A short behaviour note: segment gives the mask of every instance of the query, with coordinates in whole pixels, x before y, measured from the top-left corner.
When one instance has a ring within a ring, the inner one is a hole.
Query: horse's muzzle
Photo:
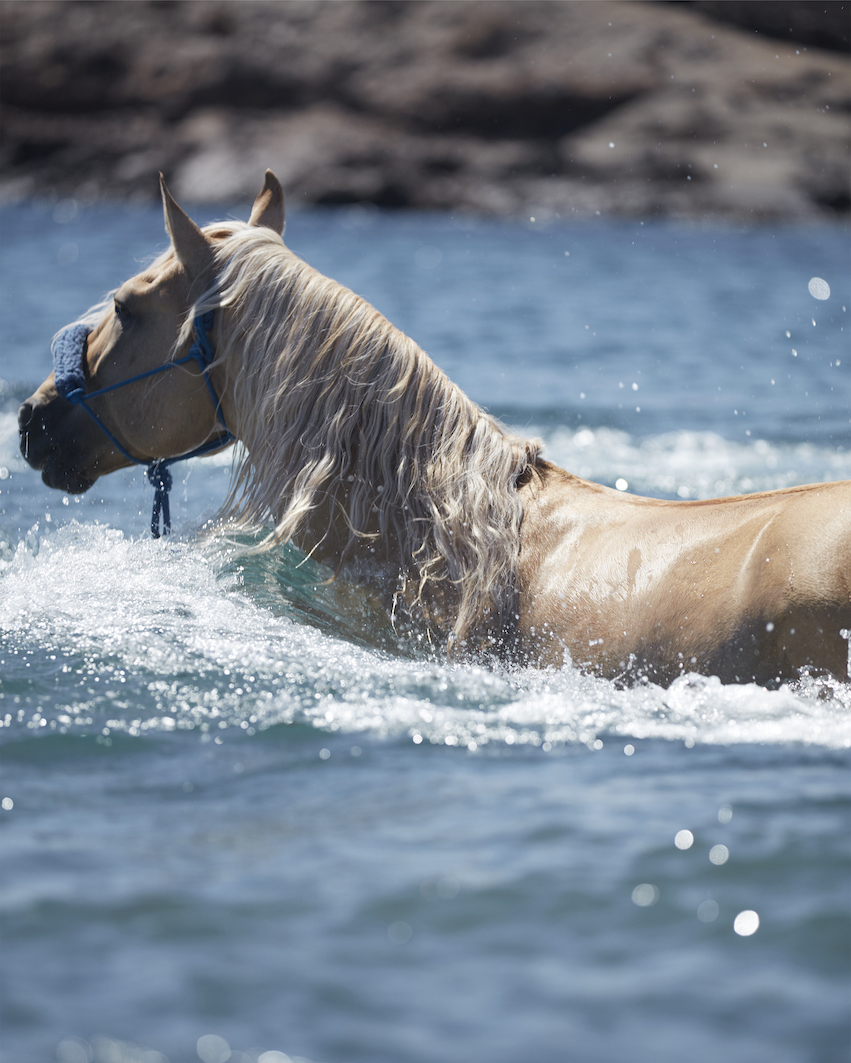
[[[18,415],[19,437],[21,453],[30,466],[41,472],[43,481],[47,486],[72,494],[80,494],[89,489],[96,478],[83,473],[91,446],[95,441],[93,432],[85,417],[68,401],[58,396],[46,401],[37,393],[19,407]]]

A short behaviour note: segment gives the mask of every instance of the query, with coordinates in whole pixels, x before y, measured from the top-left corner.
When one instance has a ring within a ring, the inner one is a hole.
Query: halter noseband
[[[207,371],[215,355],[208,333],[213,326],[214,314],[212,310],[194,318],[196,339],[185,356],[112,385],[87,394],[85,388],[84,353],[91,328],[84,324],[71,325],[58,334],[52,347],[56,391],[68,401],[83,408],[117,449],[132,463],[146,467],[147,478],[155,490],[152,510],[151,531],[154,538],[160,538],[160,519],[162,518],[162,534],[168,534],[171,530],[169,495],[173,482],[169,466],[177,462],[206,454],[233,442],[235,438],[226,426],[220,407],[220,401]],[[197,362],[213,401],[216,418],[224,430],[223,434],[186,453],[173,457],[146,461],[136,458],[122,445],[88,404],[89,400],[159,373],[167,371],[193,360]]]

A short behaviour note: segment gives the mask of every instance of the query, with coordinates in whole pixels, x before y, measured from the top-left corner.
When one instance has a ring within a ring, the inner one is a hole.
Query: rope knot
[[[169,497],[169,493],[173,485],[173,477],[165,461],[156,461],[149,464],[147,468],[147,477],[150,483],[154,488],[154,495],[151,524],[151,531],[153,538],[160,538],[160,516],[162,516],[162,534],[169,534],[171,529]]]

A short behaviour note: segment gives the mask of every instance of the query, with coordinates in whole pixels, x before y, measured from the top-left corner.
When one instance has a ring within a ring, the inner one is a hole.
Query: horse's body
[[[559,664],[565,644],[574,662],[607,676],[639,671],[668,682],[683,670],[718,675],[725,681],[753,679],[768,683],[794,674],[807,663],[846,677],[849,645],[840,634],[851,618],[851,483],[831,483],[710,501],[670,502],[624,495],[549,467],[543,471],[540,489],[531,484],[521,491],[524,511],[519,572],[521,629],[528,653],[538,660]]]
[[[209,378],[184,366],[88,401],[104,429],[57,393],[52,375],[20,408],[21,450],[50,486],[77,493],[128,461],[153,462],[216,443],[224,423],[244,445],[246,457],[234,476],[225,511],[236,523],[275,522],[269,542],[290,539],[315,558],[361,582],[395,620],[404,615],[463,651],[492,650],[521,660],[560,666],[566,659],[605,677],[641,675],[667,682],[685,670],[768,683],[795,677],[804,666],[848,678],[847,628],[851,628],[851,483],[824,484],[714,501],[672,502],[631,497],[579,479],[540,459],[538,444],[512,436],[465,397],[417,346],[360,299],[299,261],[282,243],[283,199],[277,180],[270,173],[248,221],[197,229],[164,190],[166,222],[173,248],[115,292],[114,309],[90,312],[84,369],[89,393],[158,368],[186,353],[195,316],[215,310]]]

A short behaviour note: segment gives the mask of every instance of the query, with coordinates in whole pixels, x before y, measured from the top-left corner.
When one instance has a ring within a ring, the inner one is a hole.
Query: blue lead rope
[[[147,478],[155,490],[153,502],[151,524],[151,531],[154,538],[160,538],[160,516],[162,513],[163,534],[168,534],[171,529],[169,493],[173,485],[173,479],[168,467],[159,462],[148,465],[146,472]]]
[[[109,386],[87,394],[85,388],[84,354],[90,327],[83,324],[70,325],[56,337],[52,349],[56,390],[68,401],[83,408],[117,449],[132,463],[146,467],[147,478],[154,488],[151,528],[152,535],[155,539],[171,531],[169,493],[174,483],[169,467],[176,462],[204,455],[233,442],[235,438],[228,429],[221,412],[220,403],[208,371],[214,357],[214,351],[208,334],[214,323],[214,310],[195,317],[194,322],[196,337],[186,356]],[[186,453],[174,457],[147,461],[136,458],[122,445],[88,404],[89,400],[154,375],[184,364],[193,360],[197,361],[213,401],[216,418],[224,429],[223,434]]]

